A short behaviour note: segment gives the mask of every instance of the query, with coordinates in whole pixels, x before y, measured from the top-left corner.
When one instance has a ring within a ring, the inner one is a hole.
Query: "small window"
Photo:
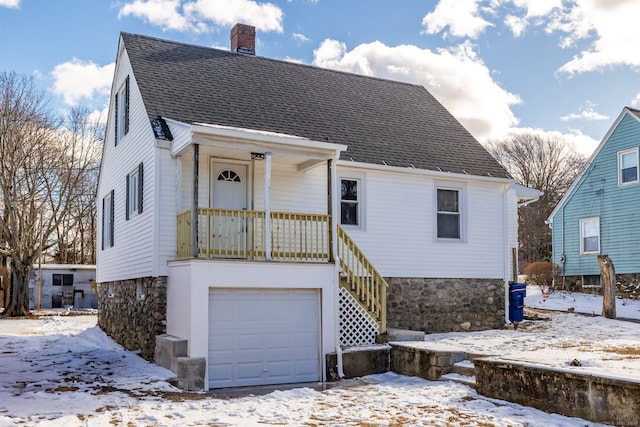
[[[346,225],[361,226],[360,203],[360,180],[354,179],[341,179],[341,224]]]
[[[52,277],[52,282],[53,286],[73,286],[73,274],[53,274]]]
[[[136,281],[136,299],[139,300],[144,300],[145,298],[143,279],[139,278]]]
[[[601,276],[599,275],[586,275],[582,276],[582,284],[583,288],[597,288],[601,287],[601,280],[600,282]]]
[[[445,189],[437,188],[437,237],[440,239],[461,239],[461,221],[460,198],[460,191],[452,189]]]
[[[143,165],[141,162],[136,169],[126,176],[126,191],[127,195],[126,204],[126,219],[129,220],[134,215],[142,213],[143,209]]]
[[[235,171],[231,170],[226,170],[222,172],[218,175],[217,181],[237,182],[241,182],[241,178],[240,177]]]
[[[638,148],[630,150],[622,151],[618,153],[619,184],[622,185],[638,182]]]
[[[115,133],[115,144],[116,146],[129,131],[129,111],[130,89],[130,81],[129,76],[127,76],[124,83],[120,89],[115,95]]]
[[[114,189],[103,198],[102,205],[102,248],[103,250],[114,245]]]
[[[599,239],[600,235],[599,222],[599,218],[592,218],[588,219],[584,219],[580,220],[581,251],[581,254],[598,254],[600,251],[600,243]]]

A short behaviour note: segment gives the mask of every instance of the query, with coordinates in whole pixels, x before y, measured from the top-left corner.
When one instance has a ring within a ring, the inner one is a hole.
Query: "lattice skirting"
[[[340,336],[340,342],[342,346],[354,346],[375,344],[376,338],[379,332],[378,324],[369,315],[366,311],[350,293],[346,290],[341,288],[339,292],[339,304],[340,312],[339,316]]]

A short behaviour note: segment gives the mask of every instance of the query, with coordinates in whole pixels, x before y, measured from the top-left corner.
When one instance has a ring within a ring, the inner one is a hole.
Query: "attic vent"
[[[240,53],[250,55],[255,55],[255,27],[239,23],[238,23],[232,28],[230,37],[231,41],[231,51],[235,53]]]

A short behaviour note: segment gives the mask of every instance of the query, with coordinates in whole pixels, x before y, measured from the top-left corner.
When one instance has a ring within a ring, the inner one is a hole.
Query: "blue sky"
[[[512,132],[532,131],[564,136],[587,154],[597,145],[624,106],[640,107],[640,31],[636,31],[640,7],[638,0],[360,0],[276,0],[269,2],[249,0],[0,0],[0,70],[32,75],[49,95],[56,111],[79,105],[101,112],[107,107],[119,32],[124,31],[224,49],[229,47],[229,32],[234,23],[242,22],[257,26],[257,55],[425,85],[480,141],[503,137]]]

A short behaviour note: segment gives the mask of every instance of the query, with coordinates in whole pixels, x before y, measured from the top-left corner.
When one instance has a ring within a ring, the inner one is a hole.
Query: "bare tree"
[[[95,263],[96,196],[100,162],[101,148],[100,142],[103,138],[104,127],[98,118],[91,119],[89,112],[85,109],[79,108],[71,111],[65,121],[66,126],[61,130],[60,135],[65,146],[72,150],[71,157],[75,158],[81,164],[86,166],[86,173],[77,174],[77,180],[74,184],[73,199],[69,201],[68,210],[64,212],[60,221],[61,226],[56,231],[56,245],[54,258],[58,263],[89,264]]]
[[[521,207],[519,213],[519,264],[522,270],[530,262],[551,260],[551,232],[545,221],[565,192],[583,168],[586,161],[586,157],[576,152],[573,146],[559,136],[543,135],[531,133],[510,134],[505,140],[491,141],[486,145],[487,149],[510,174],[521,184],[542,191],[543,195],[537,202]]]
[[[65,232],[62,227],[72,229],[78,220],[72,216],[72,205],[78,195],[77,183],[83,181],[94,164],[80,139],[66,138],[65,133],[52,118],[44,92],[37,89],[32,78],[14,73],[0,73],[0,194],[2,213],[0,220],[0,256],[8,257],[8,266],[11,272],[8,303],[3,312],[3,316],[20,316],[29,314],[28,283],[33,265],[41,252],[47,250],[56,244],[55,236]]]

